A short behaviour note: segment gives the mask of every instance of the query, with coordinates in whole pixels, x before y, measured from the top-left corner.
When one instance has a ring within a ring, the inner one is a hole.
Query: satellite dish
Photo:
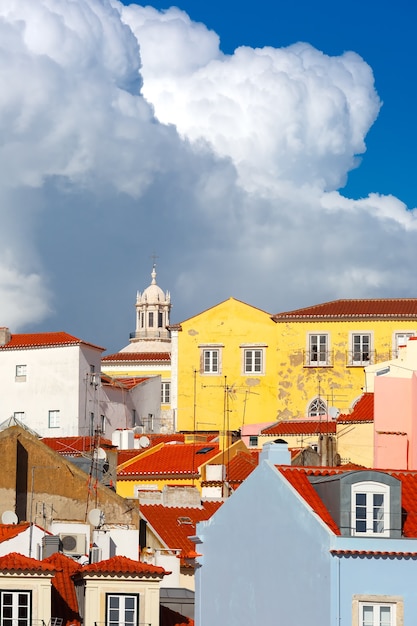
[[[6,510],[2,515],[2,523],[5,524],[17,524],[18,522],[18,518],[16,514],[12,511],[10,510]]]
[[[89,522],[96,528],[101,526],[103,521],[103,514],[101,510],[97,508],[95,508],[90,511],[88,515]]]
[[[93,455],[94,455],[94,459],[99,460],[106,460],[107,458],[107,456],[105,451],[103,448],[99,447],[100,448],[95,449]]]
[[[331,407],[330,407],[328,412],[331,418],[333,419],[337,419],[337,418],[340,414],[340,410],[337,408],[333,406]]]
[[[139,444],[140,448],[145,448],[149,446],[150,444],[150,439],[146,436],[141,436],[139,439]]]

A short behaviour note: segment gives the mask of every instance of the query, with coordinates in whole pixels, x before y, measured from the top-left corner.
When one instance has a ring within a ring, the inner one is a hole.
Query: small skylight
[[[177,518],[178,525],[179,524],[181,525],[186,524],[190,524],[192,525],[193,523],[190,517],[185,516],[181,516]]]
[[[212,450],[214,450],[214,446],[206,446],[197,451],[196,454],[205,454]]]

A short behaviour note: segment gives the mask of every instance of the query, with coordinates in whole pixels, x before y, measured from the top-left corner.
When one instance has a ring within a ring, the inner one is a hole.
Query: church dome
[[[150,285],[144,290],[142,294],[138,293],[138,302],[150,304],[156,304],[163,303],[170,300],[169,294],[164,294],[163,290],[156,284],[156,270],[154,265],[151,273],[152,281]]]

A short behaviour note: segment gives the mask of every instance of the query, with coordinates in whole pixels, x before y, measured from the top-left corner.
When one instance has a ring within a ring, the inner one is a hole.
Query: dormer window
[[[389,535],[389,510],[390,506],[389,490],[389,486],[384,484],[371,481],[358,483],[352,485],[352,496],[351,500],[352,510],[352,534],[358,536],[385,536]]]

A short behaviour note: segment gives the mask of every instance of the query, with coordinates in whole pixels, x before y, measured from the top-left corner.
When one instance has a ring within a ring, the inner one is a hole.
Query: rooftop
[[[400,299],[341,299],[291,311],[278,313],[272,316],[272,319],[277,322],[283,320],[292,320],[299,321],[311,319],[319,320],[346,319],[354,318],[359,319],[417,319],[417,299],[413,298],[404,298]]]

